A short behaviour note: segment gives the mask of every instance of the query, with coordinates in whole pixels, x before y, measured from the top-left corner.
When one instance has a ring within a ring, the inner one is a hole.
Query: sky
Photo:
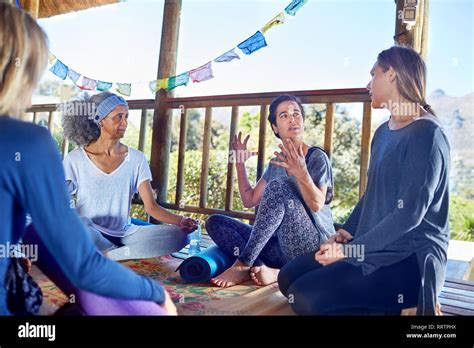
[[[176,96],[186,96],[295,90],[366,87],[370,77],[369,72],[379,52],[393,45],[395,4],[393,0],[310,0],[294,17],[288,16],[285,24],[272,28],[265,35],[268,46],[248,56],[237,50],[242,59],[227,63],[213,64],[214,76],[211,80],[176,88]],[[90,78],[114,82],[133,82],[131,99],[154,98],[148,87],[148,81],[156,79],[164,0],[131,0],[120,3],[40,20],[49,38],[50,50],[69,67]],[[183,0],[179,44],[177,73],[185,72],[206,63],[232,48],[256,32],[269,20],[285,8],[290,0]],[[436,89],[442,89],[449,95],[462,96],[474,91],[473,63],[474,47],[473,0],[430,0],[429,40],[427,61],[428,73],[428,95]],[[50,72],[45,72],[44,79],[59,79]]]

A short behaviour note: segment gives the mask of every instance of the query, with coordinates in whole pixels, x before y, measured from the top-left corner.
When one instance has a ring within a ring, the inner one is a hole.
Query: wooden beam
[[[270,104],[272,100],[282,94],[291,94],[299,97],[303,104],[328,103],[328,102],[345,103],[367,101],[371,100],[366,88],[353,88],[349,89],[312,90],[300,91],[291,91],[269,92],[241,94],[217,95],[190,97],[180,97],[167,100],[169,107],[178,109],[182,104],[188,108],[201,108],[210,106],[215,107],[242,106],[253,106],[257,105]]]
[[[233,199],[234,177],[234,164],[229,160],[228,162],[226,188],[225,205],[225,211],[232,210],[233,206]],[[235,105],[232,109],[231,123],[230,127],[229,142],[229,155],[232,148],[231,144],[237,128],[239,112],[239,107]]]
[[[22,1],[21,2],[22,8],[30,14],[33,18],[37,19],[39,14],[40,2],[40,0],[24,0]]]
[[[204,134],[203,139],[202,162],[200,181],[200,201],[199,206],[202,208],[206,207],[207,203],[208,191],[208,185],[209,163],[210,146],[211,138],[212,110],[212,108],[208,107],[206,110],[205,115]]]
[[[153,125],[151,162],[151,168],[153,176],[153,185],[156,190],[158,201],[166,201],[168,186],[168,181],[169,163],[171,139],[171,129],[172,111],[167,108],[166,98],[172,98],[175,94],[171,91],[165,91],[161,90],[156,93],[155,98]],[[178,46],[180,21],[180,16],[182,4],[182,0],[165,0],[164,7],[159,62],[157,78],[159,79],[176,75],[176,70]]]
[[[325,133],[324,148],[327,153],[329,158],[331,158],[333,147],[333,139],[334,117],[334,104],[332,103],[328,103],[326,104],[325,125]]]
[[[165,98],[164,100],[169,108],[179,109],[180,107],[193,108],[244,106],[251,106],[269,104],[275,98],[284,93],[291,94],[297,96],[301,99],[303,104],[330,103],[328,102],[339,103],[360,102],[371,101],[370,97],[366,88],[352,88],[350,89],[312,90],[300,91],[252,93],[242,94],[216,95],[191,97]],[[155,100],[151,99],[144,99],[140,100],[128,100],[129,110],[134,110],[146,108],[152,110],[155,106]],[[40,111],[57,111],[57,104],[36,104],[27,110],[27,112]]]
[[[222,214],[240,219],[245,219],[251,221],[255,220],[255,214],[250,212],[238,211],[228,211],[220,209],[210,208],[201,208],[197,206],[186,205],[184,204],[179,205],[166,202],[158,202],[159,205],[165,208],[175,210],[192,213],[212,215],[210,214]],[[143,202],[139,196],[140,195],[136,195],[132,200],[132,204],[136,204],[143,205]]]
[[[180,206],[175,205],[166,203],[160,203],[160,205],[168,209],[179,210],[192,213],[205,214],[211,215],[212,214],[222,214],[240,219],[244,219],[253,220],[255,219],[255,214],[246,212],[234,211],[229,211],[220,209],[204,208],[197,207],[184,205]]]
[[[370,146],[372,134],[371,127],[372,118],[371,115],[371,102],[365,102],[363,109],[362,134],[361,139],[361,158],[360,171],[359,194],[359,198],[363,195],[365,191],[367,182],[367,175],[370,153]]]

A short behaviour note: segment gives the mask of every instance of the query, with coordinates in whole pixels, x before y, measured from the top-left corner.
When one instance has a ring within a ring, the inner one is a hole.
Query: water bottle
[[[202,233],[200,224],[198,227],[195,231],[190,234],[189,254],[191,256],[192,256],[199,253],[201,250],[200,245],[201,237]]]

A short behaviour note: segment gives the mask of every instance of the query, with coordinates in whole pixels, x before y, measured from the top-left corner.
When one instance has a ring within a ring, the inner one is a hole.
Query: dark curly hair
[[[70,141],[80,146],[85,146],[98,139],[100,135],[100,129],[93,120],[96,109],[101,102],[114,94],[109,92],[104,92],[91,96],[86,94],[79,99],[73,100],[60,105],[62,116],[62,125],[64,136]]]

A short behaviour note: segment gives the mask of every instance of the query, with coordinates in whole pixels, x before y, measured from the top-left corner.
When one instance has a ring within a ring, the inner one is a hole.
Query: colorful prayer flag
[[[121,94],[126,96],[130,96],[131,94],[131,84],[129,83],[116,83],[117,87],[116,91]]]
[[[267,44],[263,35],[260,31],[257,31],[254,35],[250,37],[238,45],[237,47],[242,50],[244,54],[249,55],[263,47],[267,46]]]
[[[304,5],[306,4],[308,0],[292,0],[292,2],[285,8],[285,12],[290,15],[293,16],[295,16],[297,11]]]
[[[160,79],[152,81],[149,83],[149,87],[152,93],[156,93],[158,91],[163,89],[167,89],[168,85],[168,78],[163,78],[165,79]]]
[[[214,59],[214,62],[218,63],[225,62],[229,62],[233,60],[234,59],[240,59],[240,56],[235,52],[235,48],[234,48]]]
[[[97,87],[96,87],[98,91],[106,92],[107,91],[112,87],[112,83],[110,82],[99,81],[101,80],[97,81]]]
[[[168,86],[167,89],[170,90],[175,88],[179,86],[187,85],[189,81],[189,72],[185,72],[177,76],[170,77],[168,82]]]
[[[69,69],[68,72],[68,76],[73,83],[76,84],[81,75],[72,69]]]
[[[260,30],[262,34],[265,34],[269,29],[273,27],[284,23],[285,21],[285,17],[284,12],[281,12],[273,18],[267,23],[266,23],[264,27]]]
[[[190,77],[193,82],[193,83],[205,81],[210,79],[213,78],[212,69],[212,64],[213,63],[209,62],[208,63],[202,66],[197,68],[190,71],[189,72]]]
[[[50,71],[63,80],[65,80],[67,76],[68,72],[68,67],[64,64],[58,59],[55,63],[50,69]]]
[[[97,81],[83,76],[81,86],[79,86],[80,89],[85,90],[95,90]]]
[[[48,60],[50,64],[54,62],[53,61],[57,58],[56,57],[53,53],[49,52],[49,55]]]

